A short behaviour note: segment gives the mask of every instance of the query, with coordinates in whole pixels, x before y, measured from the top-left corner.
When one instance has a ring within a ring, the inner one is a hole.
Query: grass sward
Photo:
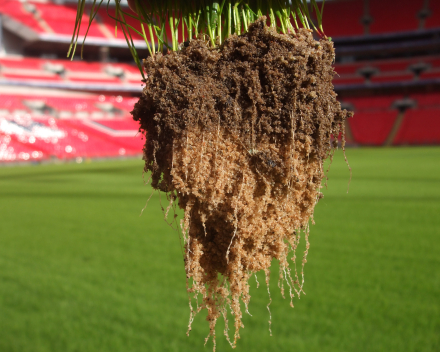
[[[210,42],[212,47],[222,44],[224,40],[233,34],[240,35],[247,31],[248,25],[263,15],[268,17],[270,25],[275,28],[281,33],[294,33],[301,27],[315,30],[319,35],[323,36],[322,18],[325,0],[319,6],[315,0],[252,0],[194,0],[190,1],[168,0],[134,0],[135,13],[122,6],[119,0],[107,0],[107,15],[115,21],[115,35],[118,30],[122,31],[128,47],[144,79],[144,73],[142,69],[142,58],[138,55],[133,38],[134,33],[142,37],[146,44],[150,55],[154,56],[158,52],[169,50],[178,51],[179,44],[202,35]],[[74,27],[70,46],[67,56],[73,58],[78,42],[81,23],[86,11],[86,0],[78,0],[76,21]],[[99,9],[103,4],[104,0],[93,0],[89,11],[87,32],[83,39],[83,45],[91,24],[95,19]],[[126,23],[129,17],[135,19],[139,25],[136,26]],[[83,51],[84,45],[81,50],[81,57]]]
[[[151,188],[143,186],[140,172],[143,162],[139,160],[75,165],[56,165],[0,169],[0,351],[203,351],[202,339],[209,332],[202,315],[197,316],[189,338],[185,334],[188,316],[187,298],[179,237],[163,220],[158,193],[154,194],[142,216],[138,216],[151,192]],[[272,280],[272,338],[268,331],[267,292],[263,284],[258,290],[252,281],[251,317],[246,315],[237,348],[243,351],[438,351],[440,347],[440,258],[440,181],[439,148],[351,149],[347,152],[354,177],[347,195],[348,172],[341,155],[337,155],[331,168],[329,186],[315,211],[316,225],[312,226],[310,238],[312,247],[306,267],[305,296],[295,302],[295,309],[289,309],[276,288],[276,280]],[[227,342],[221,338],[217,342],[219,350],[228,350]]]

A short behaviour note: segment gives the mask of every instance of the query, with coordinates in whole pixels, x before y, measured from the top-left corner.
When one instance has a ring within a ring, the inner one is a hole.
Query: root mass
[[[332,86],[334,51],[332,43],[327,40],[314,41],[311,32],[303,29],[294,35],[279,34],[266,26],[264,18],[252,24],[245,35],[229,37],[219,48],[212,48],[201,38],[186,43],[180,51],[147,59],[144,64],[148,77],[143,95],[135,107],[133,115],[147,136],[144,151],[145,171],[151,172],[152,187],[164,192],[186,212],[181,224],[185,243],[185,264],[192,317],[202,309],[207,309],[211,337],[215,338],[215,325],[219,317],[227,318],[227,309],[233,313],[235,332],[232,346],[236,343],[242,323],[242,307],[246,310],[250,300],[248,279],[257,271],[264,270],[269,284],[269,269],[273,259],[279,260],[282,279],[286,282],[291,297],[302,292],[303,278],[294,264],[289,267],[289,260],[295,262],[295,252],[302,232],[307,240],[303,261],[304,266],[308,249],[308,225],[317,202],[322,195],[320,191],[324,176],[323,163],[337,146],[337,140],[331,137],[341,135],[344,146],[344,120],[352,114],[341,109]],[[199,302],[194,309],[191,300]]]

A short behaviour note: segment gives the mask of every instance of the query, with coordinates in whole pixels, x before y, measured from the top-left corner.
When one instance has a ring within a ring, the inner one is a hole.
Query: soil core
[[[333,44],[327,40],[314,41],[311,31],[303,29],[294,34],[279,34],[267,25],[263,18],[250,25],[247,34],[229,37],[220,47],[212,48],[202,37],[183,44],[180,51],[148,58],[143,63],[148,76],[143,94],[133,112],[134,119],[139,121],[146,138],[144,149],[145,171],[151,172],[151,183],[154,188],[166,193],[170,202],[167,212],[175,201],[185,213],[181,226],[185,243],[185,263],[191,311],[190,326],[195,313],[207,308],[210,334],[215,340],[215,323],[221,315],[227,321],[227,309],[233,314],[235,334],[231,345],[235,346],[242,323],[242,306],[247,310],[250,299],[248,279],[259,270],[265,271],[267,286],[269,282],[269,269],[273,259],[280,261],[280,278],[288,285],[290,296],[300,295],[304,281],[294,264],[290,269],[289,260],[295,261],[295,252],[302,232],[305,236],[306,248],[302,263],[306,262],[308,247],[308,225],[317,202],[322,196],[320,190],[324,176],[323,163],[337,147],[338,141],[331,136],[341,136],[344,147],[344,120],[352,114],[341,109],[332,86],[334,53]]]

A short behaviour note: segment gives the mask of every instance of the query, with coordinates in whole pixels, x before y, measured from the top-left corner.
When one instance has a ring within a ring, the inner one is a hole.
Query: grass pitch
[[[209,330],[202,313],[197,317],[189,338],[185,335],[189,314],[185,283],[184,266],[179,237],[163,220],[158,193],[153,195],[143,215],[138,217],[152,191],[142,183],[142,160],[73,165],[51,165],[32,167],[0,168],[0,352],[73,351],[211,351],[211,346],[203,347],[203,340]],[[276,285],[278,273],[274,266],[271,286],[272,338],[268,331],[267,292],[260,275],[260,288],[251,287],[250,316],[245,316],[237,351],[439,351],[440,345],[440,148],[350,149],[347,153],[354,175],[346,195],[349,174],[341,153],[337,153],[330,172],[329,187],[315,211],[316,225],[311,227],[311,246],[306,266],[305,289],[307,295],[293,301],[296,308],[290,309],[288,300],[283,300]],[[221,335],[222,326],[218,326],[218,351],[231,350]]]

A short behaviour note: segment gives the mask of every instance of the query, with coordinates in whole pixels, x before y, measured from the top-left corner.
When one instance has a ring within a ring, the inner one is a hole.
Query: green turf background
[[[185,335],[189,314],[182,257],[178,235],[163,221],[158,194],[153,195],[142,217],[138,217],[152,190],[142,182],[142,160],[0,168],[0,352],[181,351],[211,351],[212,343],[203,348],[203,340],[209,331],[203,313],[197,317],[189,338]],[[251,316],[246,316],[237,351],[440,351],[440,147],[427,148],[369,149],[349,149],[347,153],[353,173],[350,191],[346,193],[349,174],[341,153],[337,153],[330,172],[329,187],[315,211],[316,225],[311,227],[311,246],[306,269],[306,295],[295,301],[295,309],[290,309],[288,301],[281,298],[277,285],[275,264],[272,283],[272,338],[268,334],[267,292],[264,286],[256,289],[252,280]],[[218,351],[231,351],[223,337],[219,324]]]

